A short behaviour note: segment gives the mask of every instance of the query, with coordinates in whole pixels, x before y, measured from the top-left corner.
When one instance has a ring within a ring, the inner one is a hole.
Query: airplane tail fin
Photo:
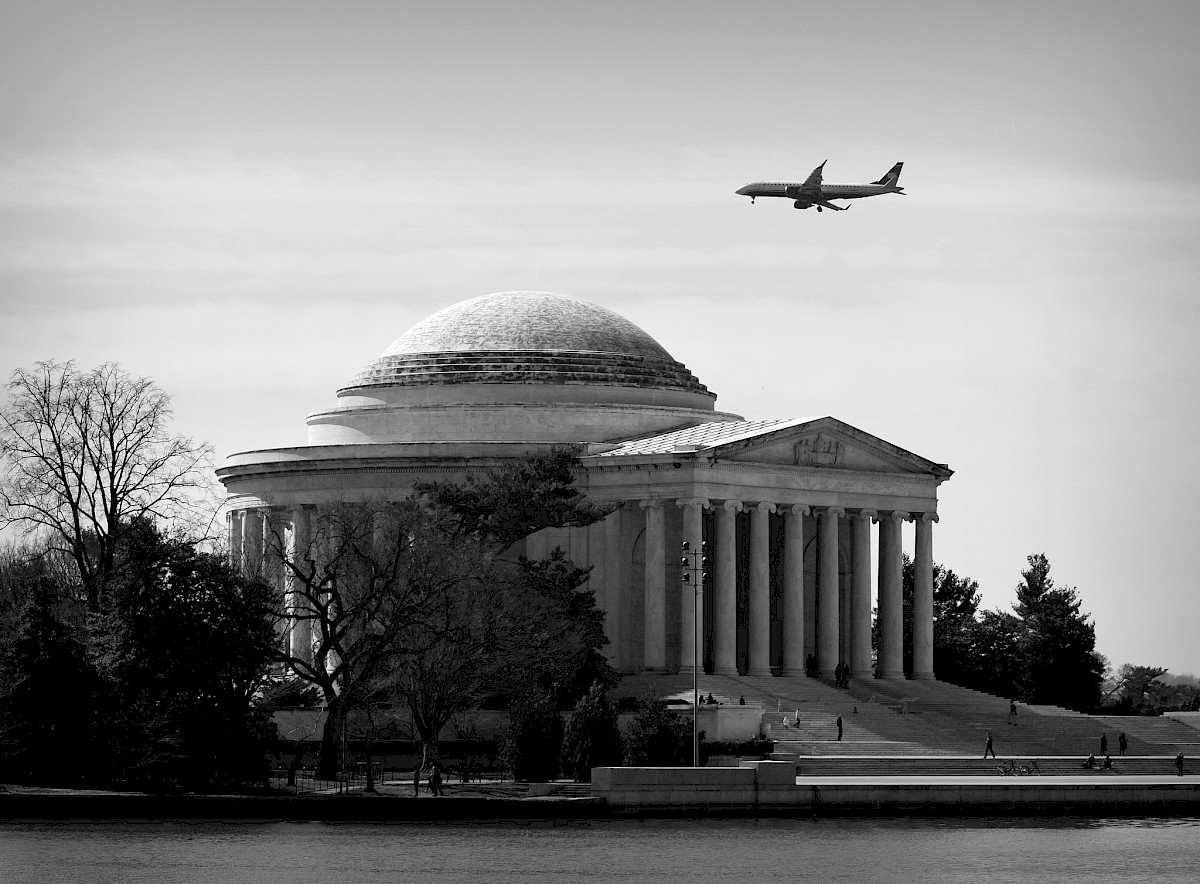
[[[873,183],[877,185],[895,187],[898,189],[898,180],[903,166],[903,162],[898,162],[880,179]]]

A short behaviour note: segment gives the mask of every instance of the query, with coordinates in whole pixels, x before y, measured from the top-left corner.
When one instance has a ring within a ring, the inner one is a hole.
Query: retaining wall
[[[1080,812],[1195,813],[1200,811],[1200,782],[1186,777],[1176,782],[1164,776],[1159,783],[1129,778],[1100,781],[1065,777],[990,778],[975,777],[913,778],[909,783],[847,777],[796,778],[792,762],[744,762],[738,768],[597,768],[593,770],[593,794],[615,810],[628,812],[719,811],[750,813],[875,811],[880,812],[969,813],[1051,813]]]

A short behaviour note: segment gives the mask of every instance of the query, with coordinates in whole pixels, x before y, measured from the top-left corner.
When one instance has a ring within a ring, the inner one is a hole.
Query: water
[[[1195,882],[1200,875],[1200,819],[1096,820],[1080,819],[849,819],[741,821],[683,820],[578,822],[555,824],[382,825],[301,823],[0,823],[0,881],[24,884],[160,882],[170,884],[317,882],[498,882],[651,882],[657,884],[760,882],[772,881],[871,884],[875,882],[1019,882],[1023,884]]]

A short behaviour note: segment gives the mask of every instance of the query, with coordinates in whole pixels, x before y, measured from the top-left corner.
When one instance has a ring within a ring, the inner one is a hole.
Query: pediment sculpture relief
[[[841,466],[845,458],[845,445],[823,434],[819,434],[814,438],[805,438],[794,444],[794,459],[796,465],[811,466]]]

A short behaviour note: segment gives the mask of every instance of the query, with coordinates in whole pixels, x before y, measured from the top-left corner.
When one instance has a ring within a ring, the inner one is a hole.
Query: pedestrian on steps
[[[1102,732],[1100,739],[1100,755],[1108,755],[1108,745],[1106,733]]]
[[[985,751],[983,756],[986,760],[990,752],[992,758],[995,759],[996,757],[993,746],[993,738],[989,730],[986,734],[986,738]]]
[[[836,720],[837,734],[837,740],[840,741],[842,740],[843,730],[843,721],[841,716],[839,715]]]

